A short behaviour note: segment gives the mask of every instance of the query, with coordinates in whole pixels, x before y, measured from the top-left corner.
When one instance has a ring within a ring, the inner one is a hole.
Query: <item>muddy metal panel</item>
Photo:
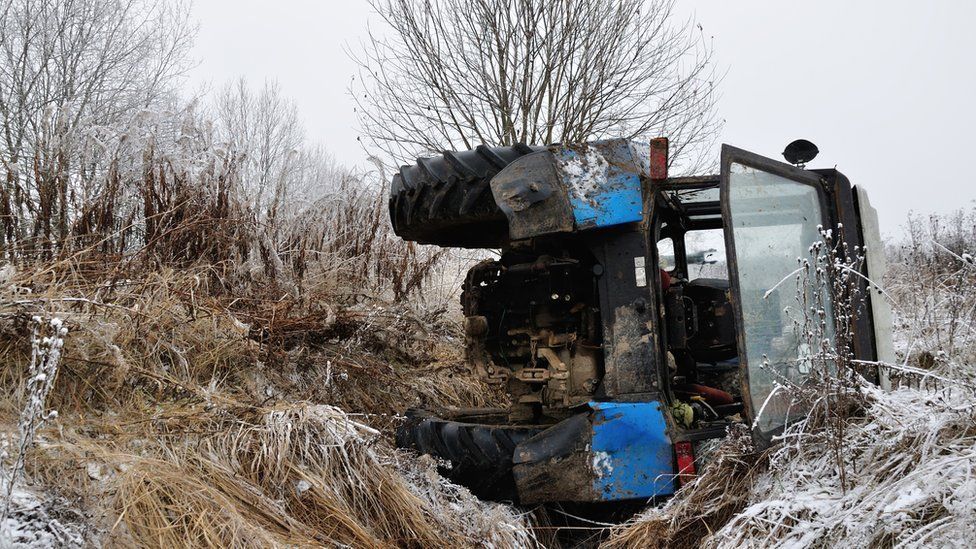
[[[557,169],[567,190],[573,210],[577,230],[617,225],[641,220],[640,176],[643,170],[636,158],[629,141],[620,139],[562,148],[554,151]]]
[[[658,287],[657,270],[649,260],[642,226],[632,226],[591,236],[590,248],[604,270],[598,279],[598,291],[602,320],[605,374],[596,395],[611,398],[629,398],[636,401],[647,400],[646,395],[659,390],[659,341],[656,327],[658,306],[654,289]]]
[[[571,417],[517,445],[513,461],[513,471],[520,502],[524,504],[558,501],[592,502],[640,499],[673,494],[675,490],[672,446],[667,430],[662,404],[656,400],[645,402],[589,402],[590,410]]]
[[[589,405],[594,410],[593,427],[593,436],[591,448],[596,490],[603,501],[669,495],[674,492],[674,477],[672,445],[668,436],[662,404],[658,402],[626,403],[621,402],[594,402]]]
[[[493,178],[490,185],[494,199],[509,221],[509,238],[517,240],[561,232],[581,231],[642,221],[640,179],[649,172],[649,148],[624,139],[615,139],[571,146],[552,145],[549,150],[531,154],[509,165]]]
[[[528,155],[509,165],[491,179],[491,190],[496,203],[507,218],[509,227],[509,238],[513,240],[523,240],[534,236],[574,231],[574,216],[567,192],[556,169],[554,155],[548,151],[540,151]]]

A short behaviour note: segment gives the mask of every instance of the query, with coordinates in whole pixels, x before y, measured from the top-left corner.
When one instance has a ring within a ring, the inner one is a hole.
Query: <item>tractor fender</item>
[[[571,417],[521,442],[516,446],[513,461],[513,474],[520,502],[526,504],[553,501],[596,502],[641,499],[671,495],[675,490],[675,476],[673,447],[669,437],[662,402],[655,400],[642,402],[590,402],[586,411]]]
[[[490,186],[494,201],[507,219],[510,240],[518,240],[562,232],[576,232],[642,221],[641,179],[647,177],[649,166],[649,148],[625,139],[614,139],[570,146],[553,145],[544,150],[532,153],[513,161],[492,178]]]

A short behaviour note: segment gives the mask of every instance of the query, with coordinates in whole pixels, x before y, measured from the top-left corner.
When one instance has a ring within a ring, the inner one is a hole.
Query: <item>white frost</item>
[[[584,152],[577,151],[573,154],[556,156],[559,170],[563,175],[563,179],[569,188],[570,198],[585,202],[593,202],[592,194],[601,189],[608,176],[609,164],[602,154],[592,147],[586,147]]]
[[[598,451],[593,453],[592,464],[593,472],[600,478],[610,477],[613,473],[612,456],[606,452]]]

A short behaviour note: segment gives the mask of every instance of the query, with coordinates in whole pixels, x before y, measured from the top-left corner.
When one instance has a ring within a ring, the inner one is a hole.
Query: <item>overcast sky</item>
[[[683,15],[695,18],[713,40],[719,66],[727,74],[720,88],[719,115],[726,121],[720,141],[778,159],[787,142],[802,137],[817,143],[822,153],[809,167],[837,167],[856,184],[868,188],[886,234],[898,234],[908,212],[945,212],[971,205],[976,196],[976,177],[970,176],[970,152],[976,142],[976,30],[976,1],[807,1],[804,8],[789,8],[800,3],[777,1],[686,0],[680,4]],[[357,142],[355,113],[347,89],[356,68],[345,51],[357,48],[369,24],[379,25],[365,0],[195,0],[194,11],[200,26],[195,53],[200,65],[191,73],[191,85],[219,87],[243,74],[257,87],[266,79],[277,79],[284,93],[296,102],[310,138],[323,144],[347,165],[363,165],[365,156]]]

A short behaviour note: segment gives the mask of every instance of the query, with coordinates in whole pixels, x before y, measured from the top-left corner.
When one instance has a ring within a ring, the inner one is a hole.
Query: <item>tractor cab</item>
[[[724,429],[729,419],[749,422],[757,442],[765,446],[789,419],[805,413],[791,403],[787,392],[777,393],[775,388],[786,383],[802,384],[810,373],[808,355],[812,352],[795,321],[804,316],[803,304],[813,302],[809,287],[798,288],[796,279],[805,261],[813,262],[810,245],[821,240],[821,230],[840,230],[849,249],[863,249],[870,238],[869,252],[880,249],[876,216],[863,191],[852,188],[847,178],[835,170],[805,170],[725,145],[722,150],[721,175],[713,177],[668,178],[654,189],[654,221],[650,228],[663,282],[665,339],[670,369],[664,376],[670,383],[670,396],[679,430],[691,440],[712,437],[712,428]],[[888,348],[875,342],[891,338],[884,301],[869,293],[867,308],[854,322],[853,352],[866,362],[891,357]],[[823,296],[822,321],[827,328],[824,335],[832,340],[835,321],[828,294]],[[879,383],[876,371],[864,374]]]

